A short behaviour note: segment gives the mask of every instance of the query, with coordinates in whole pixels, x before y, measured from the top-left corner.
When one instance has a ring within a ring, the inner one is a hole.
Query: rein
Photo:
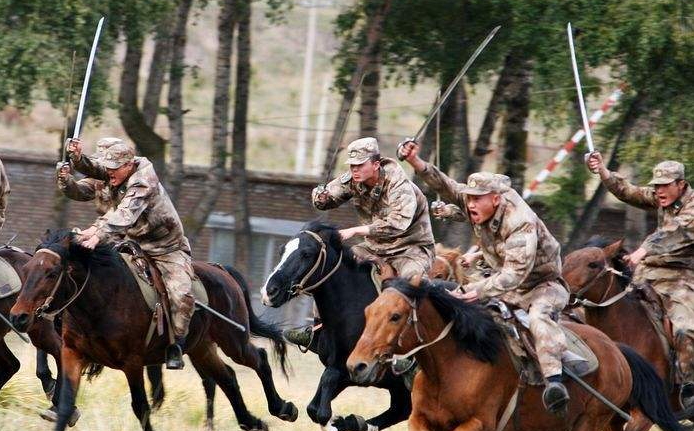
[[[581,305],[590,308],[598,308],[607,307],[617,302],[633,291],[633,288],[628,287],[616,295],[613,296],[606,300],[607,296],[612,289],[617,278],[618,277],[627,278],[623,273],[608,265],[605,265],[602,269],[600,273],[578,291],[575,295],[573,305]],[[594,287],[601,278],[607,274],[612,274],[609,285],[597,303],[584,298],[583,297],[590,289]]]
[[[443,262],[447,268],[448,274],[444,281],[450,281],[454,280],[455,276],[455,272],[453,267],[451,263],[446,259],[441,256],[437,255],[435,259]]]
[[[77,284],[70,274],[64,269],[61,272],[49,295],[45,300],[44,303],[35,310],[36,317],[43,318],[50,321],[53,321],[55,317],[63,311],[79,297],[85,288],[90,277],[91,272],[91,268],[87,268],[87,275],[82,285],[78,289]],[[56,310],[51,312],[46,312],[55,298],[55,295],[62,281],[63,277],[66,273],[68,278],[74,286],[76,291],[70,299],[62,306]],[[62,260],[62,257],[57,253],[49,249],[44,248],[36,251],[36,254],[43,252],[57,257]]]
[[[404,298],[411,308],[407,323],[407,328],[401,332],[398,338],[397,343],[398,347],[402,345],[402,338],[408,328],[413,327],[418,340],[421,344],[404,354],[391,354],[390,357],[383,355],[377,360],[381,363],[390,363],[393,373],[397,375],[402,374],[407,371],[397,372],[394,368],[395,363],[400,360],[406,359],[412,356],[418,352],[437,343],[445,338],[450,332],[455,322],[451,320],[434,340],[425,343],[423,338],[420,333],[418,327],[419,320],[417,315],[418,303],[411,299],[401,292],[397,290],[392,290]]]
[[[311,231],[306,230],[299,233],[306,233],[316,240],[320,246],[320,251],[317,259],[313,266],[299,282],[291,286],[290,293],[292,296],[302,294],[311,295],[311,292],[320,286],[332,276],[339,268],[342,262],[343,254],[341,250],[338,260],[333,268],[317,282],[309,286],[305,286],[309,279],[315,274],[320,266],[320,273],[324,272],[327,261],[327,246],[321,237],[317,234]]]

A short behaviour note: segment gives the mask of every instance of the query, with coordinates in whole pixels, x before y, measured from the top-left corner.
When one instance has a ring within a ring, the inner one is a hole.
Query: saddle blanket
[[[21,288],[22,283],[20,277],[11,264],[4,259],[0,257],[0,299],[8,297],[18,292]]]

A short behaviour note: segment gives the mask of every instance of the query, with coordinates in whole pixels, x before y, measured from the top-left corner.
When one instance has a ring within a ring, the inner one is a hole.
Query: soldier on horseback
[[[415,277],[425,277],[431,266],[434,256],[434,242],[426,198],[416,185],[410,180],[400,165],[393,159],[381,157],[377,141],[372,136],[352,141],[347,148],[349,171],[324,186],[316,187],[312,193],[312,204],[319,210],[332,210],[351,200],[356,209],[360,225],[340,230],[340,236],[344,241],[354,237],[363,237],[363,241],[351,248],[359,260],[374,262],[380,266],[385,263],[391,266],[398,276],[409,280]],[[305,346],[310,343],[312,334],[309,327],[285,332],[285,337],[293,343]]]
[[[191,293],[192,279],[195,275],[192,267],[189,242],[184,235],[182,223],[174,207],[159,180],[150,161],[143,157],[135,157],[134,150],[120,140],[111,139],[101,140],[102,155],[98,158],[86,158],[81,153],[81,141],[75,140],[70,141],[71,157],[77,169],[82,170],[92,177],[77,181],[62,169],[59,173],[59,186],[70,197],[80,200],[97,199],[98,210],[106,209],[92,226],[80,233],[79,238],[84,247],[93,248],[101,241],[127,239],[136,242],[155,262],[165,284],[171,306],[175,343],[167,348],[167,369],[179,369],[183,367],[182,354],[189,323],[194,310],[194,299]]]
[[[599,152],[592,152],[587,161],[588,167],[593,173],[597,173],[608,190],[623,202],[643,209],[656,208],[658,212],[658,229],[646,238],[638,249],[624,259],[635,269],[632,284],[636,287],[650,287],[656,292],[671,323],[677,357],[677,369],[682,382],[679,401],[686,409],[694,404],[694,192],[685,178],[684,164],[674,161],[664,161],[654,166],[652,179],[647,187],[639,187],[630,183],[618,173],[609,171],[605,166]]]
[[[462,215],[470,221],[484,258],[493,271],[488,278],[462,286],[457,296],[468,301],[486,300],[496,298],[529,312],[530,330],[534,338],[540,369],[546,380],[543,401],[548,411],[561,412],[568,403],[568,392],[562,382],[563,376],[561,357],[566,348],[565,335],[557,322],[559,314],[568,302],[569,294],[561,279],[561,267],[560,246],[541,220],[510,185],[508,177],[486,172],[471,173],[466,184],[460,184],[448,177],[435,166],[424,161],[418,156],[419,148],[417,143],[410,141],[399,144],[399,153],[415,170],[416,174],[444,199],[462,208]],[[441,207],[435,207],[432,212],[436,216],[444,215],[437,213]]]

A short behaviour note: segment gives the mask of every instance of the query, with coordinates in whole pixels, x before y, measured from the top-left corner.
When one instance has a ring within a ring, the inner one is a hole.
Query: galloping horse
[[[614,340],[629,345],[653,365],[661,378],[668,383],[673,372],[668,352],[637,295],[631,294],[627,288],[630,282],[630,274],[628,268],[621,258],[627,253],[622,247],[622,240],[611,244],[597,237],[589,242],[587,247],[571,252],[565,259],[563,267],[563,276],[569,285],[573,296],[585,310],[586,322],[602,331]],[[627,431],[647,431],[651,426],[647,418],[636,418]],[[668,385],[672,407],[679,408],[678,394],[680,388],[676,385]],[[690,417],[694,412],[685,412],[677,416]]]
[[[413,409],[409,422],[409,431],[492,431],[498,429],[500,419],[519,387],[519,376],[504,345],[503,335],[490,314],[479,306],[454,298],[439,285],[425,281],[415,288],[399,278],[386,283],[387,288],[376,301],[366,309],[366,327],[347,363],[352,378],[364,384],[377,380],[385,373],[394,354],[405,354],[413,351],[421,370],[415,377],[412,395]],[[664,430],[681,429],[664,399],[663,383],[652,368],[641,357],[626,346],[619,347],[601,332],[587,325],[566,324],[586,342],[599,358],[601,364],[596,371],[584,379],[617,406],[623,406],[632,398],[646,414]],[[546,412],[541,401],[541,387],[522,388],[516,409],[516,418],[507,423],[504,429],[546,431],[567,430],[581,431],[620,430],[624,420],[614,418],[614,412],[572,381],[566,381],[571,399],[566,414],[559,417]]]
[[[148,364],[162,364],[167,340],[163,337],[153,339],[149,347],[144,345],[151,314],[134,277],[117,252],[109,245],[98,245],[94,251],[86,249],[74,241],[74,234],[68,231],[60,231],[53,234],[40,245],[35,255],[25,265],[26,280],[11,314],[12,323],[20,330],[32,327],[38,312],[64,308],[61,351],[63,379],[60,394],[56,430],[63,431],[71,413],[83,370],[91,364],[99,364],[124,371],[131,391],[132,407],[144,430],[152,430],[143,379],[143,367]],[[203,282],[212,308],[243,325],[247,331],[241,332],[217,321],[208,313],[196,312],[192,319],[185,349],[196,369],[203,375],[213,379],[222,389],[231,402],[241,428],[245,430],[267,430],[267,425],[248,411],[243,401],[233,370],[225,365],[217,354],[217,345],[236,362],[254,369],[262,382],[270,413],[284,420],[294,421],[298,411],[292,403],[282,400],[276,392],[265,350],[257,348],[250,343],[249,331],[272,340],[283,367],[286,359],[286,348],[278,328],[260,321],[252,312],[239,282],[227,271],[210,264],[194,262],[195,273]]]
[[[316,392],[307,409],[309,417],[315,422],[325,426],[332,418],[331,402],[347,387],[356,385],[349,377],[345,364],[347,358],[357,342],[364,327],[364,309],[379,296],[371,276],[371,265],[357,263],[349,249],[343,246],[338,232],[334,226],[315,221],[309,223],[292,239],[284,246],[281,260],[269,276],[262,290],[263,303],[277,308],[299,294],[305,293],[313,295],[323,323],[322,329],[312,343],[312,350],[316,351],[325,367]],[[366,429],[367,424],[380,430],[407,419],[411,409],[410,394],[400,377],[387,373],[382,378],[367,385],[387,389],[391,397],[391,404],[385,412],[366,421],[360,416],[352,415],[334,420],[332,424],[338,431]]]

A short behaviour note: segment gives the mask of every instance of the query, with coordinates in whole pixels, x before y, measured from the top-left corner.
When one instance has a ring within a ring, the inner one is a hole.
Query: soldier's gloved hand
[[[56,173],[58,180],[63,181],[67,181],[70,175],[70,165],[68,162],[64,162],[60,161],[62,162],[57,162],[56,167]]]
[[[401,142],[397,145],[396,156],[401,161],[412,158],[418,156],[419,150],[419,146],[413,139],[415,138],[407,138]]]
[[[444,202],[440,201],[433,201],[430,207],[432,216],[438,219],[443,219],[451,217],[453,213],[450,207],[447,206]]]
[[[481,253],[477,252],[473,253],[467,253],[463,254],[460,258],[460,263],[463,267],[468,268],[472,266],[481,256]]]
[[[319,205],[325,205],[328,203],[329,199],[329,194],[326,186],[324,185],[320,185],[313,189],[313,191],[314,201]]]
[[[83,149],[82,141],[78,138],[68,138],[66,141],[66,150],[74,160],[79,160],[82,154],[82,147]]]

